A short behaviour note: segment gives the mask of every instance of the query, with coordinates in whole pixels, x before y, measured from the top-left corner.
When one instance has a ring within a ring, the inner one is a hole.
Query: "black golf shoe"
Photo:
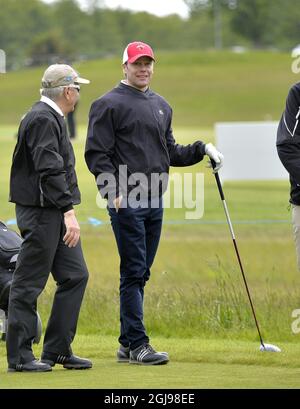
[[[130,359],[130,349],[129,347],[125,347],[122,345],[120,345],[116,355],[118,364],[119,363],[129,363]],[[166,352],[156,352],[163,355],[168,356],[168,353]]]
[[[47,372],[52,371],[52,367],[47,363],[36,360],[34,360],[23,364],[9,365],[8,370],[8,372]]]
[[[130,352],[129,347],[125,347],[122,345],[121,344],[117,352],[117,362],[122,363],[127,363],[129,362],[129,358]]]
[[[157,352],[152,348],[150,344],[144,344],[131,351],[130,350],[129,361],[130,364],[151,365],[160,365],[167,364],[169,360],[169,356],[166,352],[162,353],[161,352]]]
[[[56,364],[61,364],[66,369],[88,369],[92,368],[92,362],[89,360],[85,358],[81,358],[77,356],[73,355],[68,356],[62,355],[52,354],[54,353],[43,352],[41,359],[42,363],[46,363],[52,367]]]

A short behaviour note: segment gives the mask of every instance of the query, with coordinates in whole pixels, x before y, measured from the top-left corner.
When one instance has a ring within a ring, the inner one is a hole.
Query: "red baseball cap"
[[[149,57],[153,60],[155,61],[154,54],[152,48],[148,45],[142,42],[137,41],[139,42],[133,42],[128,44],[124,51],[123,56],[123,64],[127,63],[132,63],[134,62],[141,57],[145,56]]]

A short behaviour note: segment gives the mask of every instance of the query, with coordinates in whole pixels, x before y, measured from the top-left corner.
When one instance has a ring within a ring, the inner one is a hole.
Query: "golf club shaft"
[[[221,198],[225,213],[228,224],[231,234],[236,254],[242,275],[246,290],[251,307],[256,326],[259,336],[261,344],[261,345],[265,346],[263,341],[258,323],[255,312],[251,297],[246,278],[242,264],[237,245],[236,241],[232,224],[230,218],[224,194],[218,173],[217,171],[214,175],[215,177],[219,192]],[[212,167],[215,168],[216,164],[215,163],[211,158]]]

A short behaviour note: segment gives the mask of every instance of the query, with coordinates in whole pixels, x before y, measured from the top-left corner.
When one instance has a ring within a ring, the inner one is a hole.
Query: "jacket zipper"
[[[41,177],[39,180],[40,197],[40,201],[41,207],[44,207],[44,195],[43,190],[41,184]]]

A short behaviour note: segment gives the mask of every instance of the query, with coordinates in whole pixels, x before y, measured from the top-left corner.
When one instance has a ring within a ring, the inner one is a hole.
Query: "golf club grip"
[[[218,188],[220,195],[221,199],[224,200],[225,200],[225,198],[222,187],[218,173],[217,171],[214,175],[215,177]],[[210,159],[213,169],[215,169],[216,165],[216,164],[214,160],[210,158]]]

